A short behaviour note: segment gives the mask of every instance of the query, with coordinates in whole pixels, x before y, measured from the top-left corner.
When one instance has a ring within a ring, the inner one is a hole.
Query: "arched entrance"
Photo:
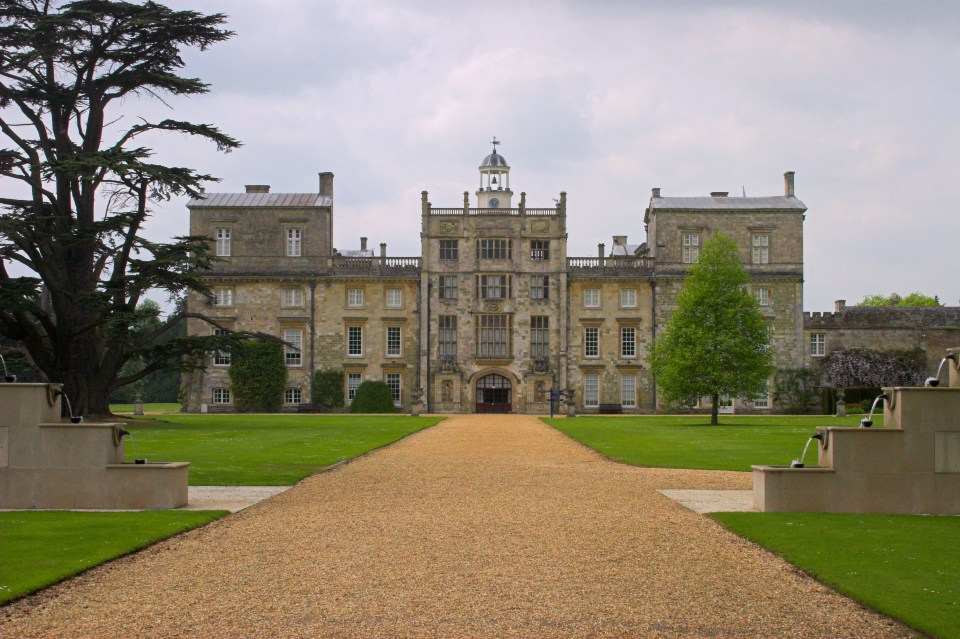
[[[478,379],[476,383],[476,413],[509,413],[512,409],[512,383],[508,378],[495,373],[491,373]]]

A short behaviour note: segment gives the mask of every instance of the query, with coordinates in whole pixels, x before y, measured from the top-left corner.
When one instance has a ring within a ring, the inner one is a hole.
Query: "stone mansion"
[[[625,412],[653,412],[658,406],[656,386],[645,360],[647,349],[671,316],[683,280],[706,238],[718,230],[736,240],[761,310],[769,325],[777,368],[807,366],[843,333],[842,313],[834,319],[803,314],[803,228],[806,206],[795,196],[793,171],[784,174],[784,194],[761,197],[732,197],[725,191],[705,196],[669,197],[654,188],[644,215],[646,243],[630,244],[626,235],[614,235],[609,252],[602,243],[594,256],[568,256],[566,193],[552,207],[534,208],[511,190],[509,163],[495,150],[482,160],[474,202],[466,191],[461,206],[436,208],[422,192],[420,256],[389,257],[386,243],[370,249],[363,237],[358,251],[333,248],[333,173],[320,173],[317,193],[271,193],[267,185],[247,185],[245,193],[205,193],[189,202],[191,235],[209,236],[221,261],[205,276],[214,293],[211,298],[190,294],[188,308],[213,318],[226,329],[268,333],[283,339],[288,373],[283,405],[290,410],[310,401],[314,370],[342,369],[347,405],[362,380],[382,380],[389,386],[399,410],[409,410],[421,400],[423,411],[547,413],[550,389],[570,389],[578,412],[597,412],[602,405],[617,404]],[[205,370],[183,375],[184,411],[233,410],[229,376],[230,354],[215,352]],[[751,412],[774,410],[771,396],[731,401],[728,410]],[[218,329],[200,319],[190,318],[187,332],[201,335]]]

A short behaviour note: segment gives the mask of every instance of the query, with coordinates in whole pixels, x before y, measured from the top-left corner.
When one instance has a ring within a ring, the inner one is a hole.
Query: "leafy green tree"
[[[350,413],[394,413],[395,409],[390,388],[382,381],[368,381],[361,382],[355,393],[350,409]]]
[[[858,306],[865,307],[891,307],[898,306],[902,307],[911,306],[942,306],[939,300],[938,296],[929,296],[918,291],[916,291],[902,297],[895,292],[887,296],[879,294],[865,296]]]
[[[233,351],[229,371],[234,404],[239,412],[279,412],[282,403],[287,374],[282,345],[278,342],[257,341],[249,340],[240,343]]]
[[[197,195],[201,184],[214,178],[189,168],[158,163],[140,140],[163,134],[189,135],[211,142],[224,152],[240,144],[213,126],[171,119],[124,122],[121,104],[135,104],[137,99],[204,94],[209,86],[200,80],[182,75],[181,49],[195,47],[203,50],[230,37],[222,14],[205,15],[192,11],[175,11],[154,2],[138,4],[105,0],[52,1],[8,0],[0,3],[0,135],[0,178],[0,332],[18,342],[50,381],[63,383],[76,412],[108,414],[108,399],[114,388],[140,380],[154,371],[198,361],[204,352],[233,345],[239,336],[180,338],[157,341],[179,323],[182,313],[159,322],[153,329],[139,333],[134,329],[143,318],[137,309],[145,292],[152,289],[180,295],[188,290],[209,292],[198,274],[213,263],[207,237],[181,237],[167,243],[148,240],[142,232],[154,204],[181,194]],[[126,363],[140,356],[144,365],[131,374],[119,374]]]
[[[665,400],[694,402],[698,397],[710,397],[712,402],[711,424],[718,424],[718,404],[721,396],[740,397],[754,397],[764,392],[772,370],[772,360],[766,323],[759,311],[758,303],[747,287],[750,277],[741,263],[736,244],[722,233],[715,233],[703,246],[698,263],[692,266],[677,300],[678,307],[661,335],[657,337],[648,356],[648,361],[655,376],[659,392]]]
[[[180,372],[177,366],[155,370],[134,383],[117,388],[110,397],[110,403],[132,403],[139,394],[144,402],[178,402]],[[132,326],[132,334],[137,337],[148,332],[157,331],[163,324],[161,307],[152,300],[146,299],[137,308],[137,313],[143,318]],[[163,332],[155,339],[155,345],[161,345],[172,339],[184,336],[186,332],[186,322],[182,319],[168,331]],[[118,376],[124,377],[136,374],[143,369],[146,364],[141,354],[136,354],[124,364]],[[182,312],[185,299],[179,299],[176,312]]]

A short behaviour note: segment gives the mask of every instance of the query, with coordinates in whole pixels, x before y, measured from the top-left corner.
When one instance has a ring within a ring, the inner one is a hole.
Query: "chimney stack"
[[[360,250],[362,251],[366,251],[367,249],[367,242],[368,238],[366,237],[361,237],[360,240]]]
[[[652,189],[652,198],[660,198],[661,196],[661,188],[659,187],[655,187],[653,188]]]
[[[381,243],[380,246],[380,258],[385,259],[387,255],[387,244],[385,243]]]
[[[334,174],[331,172],[319,172],[319,194],[324,195],[333,196],[333,182]]]
[[[270,185],[245,185],[246,193],[269,193],[270,189]]]
[[[846,305],[844,300],[836,300],[835,303],[835,312],[840,312],[844,310]]]
[[[598,256],[602,261],[605,256],[605,244],[603,243],[598,243]]]
[[[784,173],[785,189],[785,197],[795,197],[795,185],[794,181],[795,171],[789,171]]]

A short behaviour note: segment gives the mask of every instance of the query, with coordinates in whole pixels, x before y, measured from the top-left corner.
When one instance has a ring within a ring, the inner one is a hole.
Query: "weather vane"
[[[495,136],[493,136],[492,145],[493,143],[494,148],[494,152],[496,152],[496,146],[500,144],[501,144],[501,142],[497,140]]]

